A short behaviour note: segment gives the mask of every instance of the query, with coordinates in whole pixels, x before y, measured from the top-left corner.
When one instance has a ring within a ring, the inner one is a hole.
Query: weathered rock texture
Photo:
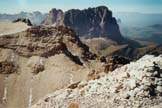
[[[150,55],[146,55],[139,60],[135,62],[133,62],[115,70],[107,75],[95,80],[91,80],[87,82],[82,82],[78,84],[76,88],[72,89],[69,88],[65,89],[59,90],[47,96],[34,105],[33,106],[32,108],[55,108],[53,107],[67,108],[73,105],[78,107],[89,108],[101,108],[99,107],[105,108],[112,107],[116,108],[123,107],[129,108],[127,107],[135,108],[140,107],[144,108],[153,107],[159,105],[162,101],[162,56],[155,57]]]
[[[122,42],[123,41],[123,37],[122,37],[120,32],[119,27],[116,20],[112,15],[112,13],[107,7],[103,6],[101,6],[94,8],[90,8],[82,10],[75,9],[69,10],[63,13],[61,10],[52,9],[46,19],[43,23],[46,25],[51,25],[58,26],[62,25],[67,26],[75,30],[76,32],[79,36],[96,37],[102,36],[103,37],[107,37],[114,40],[118,42]]]

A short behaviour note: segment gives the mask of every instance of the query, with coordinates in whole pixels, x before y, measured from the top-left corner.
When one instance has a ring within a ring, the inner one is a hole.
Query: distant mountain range
[[[112,14],[112,13],[107,7],[103,6],[98,6],[100,7],[93,8],[83,9],[85,10],[72,9],[64,12],[60,9],[56,9],[54,8],[48,13],[44,13],[44,14],[38,11],[33,12],[31,13],[25,12],[21,12],[17,14],[0,14],[0,21],[4,21],[6,20],[11,21],[15,20],[19,18],[27,18],[31,20],[32,24],[37,25],[43,24],[46,25],[50,25],[54,26],[63,25],[68,26],[75,30],[78,35],[90,38],[95,37],[106,37],[114,40],[119,42],[119,41],[123,40],[123,37],[142,41],[146,41],[153,42],[158,44],[162,44],[162,14],[152,14],[148,13],[148,14],[143,13],[129,12],[117,12]]]
[[[11,21],[15,20],[19,18],[26,18],[31,20],[32,24],[37,25],[41,24],[41,23],[45,18],[47,15],[48,14],[44,14],[38,11],[36,11],[31,13],[25,12],[21,12],[17,14],[0,14],[0,21]]]
[[[155,14],[147,13],[149,14],[130,12],[117,12],[119,13],[114,13],[114,16],[118,19],[118,23],[120,26],[120,30],[123,36],[126,37],[133,39],[135,39],[153,42],[158,44],[162,44],[162,14]]]
[[[134,27],[124,26],[120,25],[121,28],[120,29],[123,35],[123,36],[133,39],[141,40],[146,41],[153,42],[158,44],[162,44],[162,24],[156,24],[152,25],[143,27]]]
[[[152,13],[146,13],[130,12],[117,12],[115,13],[114,14],[114,15],[116,18],[121,20],[121,24],[119,24],[123,26],[136,27],[143,27],[156,24],[162,24],[162,12],[161,14],[159,13],[160,14]]]
[[[75,30],[76,33],[80,36],[89,37],[87,38],[98,37],[104,37],[109,38],[116,41],[121,43],[124,39],[121,34],[115,17],[112,16],[112,12],[105,6],[99,6],[99,7],[84,9],[85,10],[74,9],[68,10],[64,12],[60,9],[56,9],[54,8],[47,14],[43,14],[40,12],[39,11],[31,13],[24,12],[20,12],[22,13],[12,15],[8,14],[0,14],[0,21],[8,20],[11,21],[15,20],[19,18],[27,18],[31,20],[32,24],[37,25],[43,24],[45,25],[60,26],[60,25],[69,27]]]

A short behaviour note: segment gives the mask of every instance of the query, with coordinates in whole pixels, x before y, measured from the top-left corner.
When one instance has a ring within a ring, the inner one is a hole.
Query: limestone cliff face
[[[83,9],[85,10],[72,9],[65,12],[64,11],[64,16],[61,10],[52,9],[44,22],[44,24],[49,25],[53,25],[55,26],[62,25],[70,27],[76,31],[76,32],[79,36],[94,37],[99,37],[99,36],[103,37],[107,37],[112,39],[118,42],[121,41],[123,41],[123,37],[122,37],[120,32],[119,27],[116,20],[112,15],[112,13],[107,7],[103,6],[98,6],[100,7],[93,8]]]

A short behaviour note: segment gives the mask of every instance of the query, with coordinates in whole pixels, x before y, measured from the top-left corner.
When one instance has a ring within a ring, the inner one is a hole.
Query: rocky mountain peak
[[[119,42],[123,41],[123,37],[121,35],[116,19],[112,16],[112,12],[105,6],[99,6],[99,7],[84,9],[85,10],[73,9],[69,10],[63,13],[61,10],[53,9],[49,12],[49,14],[43,24],[48,25],[52,25],[57,26],[62,25],[67,26],[73,29],[74,29],[79,36],[92,37],[97,37],[101,36],[102,37],[106,37],[114,40],[118,42]]]

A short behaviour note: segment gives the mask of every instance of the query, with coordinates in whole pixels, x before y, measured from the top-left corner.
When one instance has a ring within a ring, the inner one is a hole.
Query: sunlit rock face
[[[73,9],[69,10],[63,13],[61,10],[52,9],[44,22],[45,25],[51,25],[55,26],[62,25],[67,26],[75,30],[76,32],[79,36],[92,37],[99,37],[99,36],[103,37],[107,37],[112,39],[118,42],[121,41],[119,42],[123,41],[123,39],[120,32],[119,27],[116,20],[112,15],[112,12],[105,6],[99,6],[99,7],[84,9],[85,10]]]

